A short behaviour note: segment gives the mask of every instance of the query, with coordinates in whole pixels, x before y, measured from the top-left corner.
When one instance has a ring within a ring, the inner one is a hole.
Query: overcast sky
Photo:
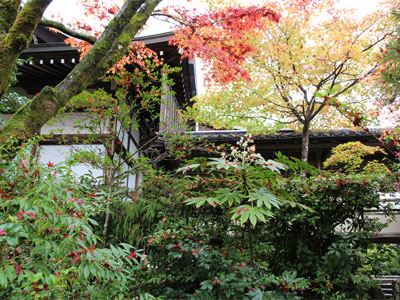
[[[77,2],[80,0],[53,0],[46,12],[46,16],[50,17],[51,13],[55,12],[59,12],[66,20],[70,20],[75,17],[83,17],[83,14],[80,15],[80,11]],[[377,8],[377,4],[381,1],[375,0],[340,0],[338,5],[342,7],[358,9],[356,15],[361,16],[371,12]],[[154,34],[164,32],[170,30],[167,24],[154,21],[155,20],[150,20],[146,30],[143,34]],[[197,7],[198,8],[205,5],[200,1],[192,0],[190,4],[184,0],[164,0],[160,3],[159,7],[169,5],[182,5],[189,8]],[[263,1],[257,0],[242,0],[256,4]],[[121,2],[116,0],[115,2]]]

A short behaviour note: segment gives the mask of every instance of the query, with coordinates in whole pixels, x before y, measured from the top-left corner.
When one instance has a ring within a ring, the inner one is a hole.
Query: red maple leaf
[[[130,259],[136,258],[137,256],[136,252],[132,252],[128,257]]]
[[[228,7],[224,10],[208,11],[203,14],[194,14],[189,10],[182,8],[167,8],[171,10],[167,15],[177,21],[180,25],[180,30],[175,32],[175,36],[170,43],[184,50],[184,55],[191,58],[195,56],[202,59],[210,64],[210,72],[205,81],[214,80],[222,83],[234,80],[243,79],[247,81],[251,80],[249,74],[241,67],[248,57],[257,50],[248,37],[247,33],[257,33],[258,30],[263,29],[268,22],[279,22],[280,16],[269,8],[253,6],[251,7]]]
[[[17,264],[18,265],[15,265],[16,274],[18,275],[18,274],[22,273],[23,270],[21,265]]]
[[[93,253],[93,252],[96,248],[96,244],[88,248],[89,252],[92,253]]]
[[[27,212],[25,213],[31,217],[31,218],[35,218],[35,216],[33,212]]]
[[[25,212],[26,211],[22,210],[19,212],[15,214],[18,216],[18,220],[21,220],[22,219]]]

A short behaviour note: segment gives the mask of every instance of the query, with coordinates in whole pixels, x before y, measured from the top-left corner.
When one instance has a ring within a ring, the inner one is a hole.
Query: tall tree
[[[353,11],[335,8],[335,1],[306,0],[308,1],[292,0],[269,2],[268,6],[281,13],[279,23],[269,23],[260,31],[245,37],[255,49],[243,68],[245,76],[237,76],[229,83],[213,78],[206,93],[198,98],[191,115],[200,122],[206,122],[218,127],[232,127],[236,125],[242,126],[253,132],[264,132],[269,128],[281,128],[285,126],[301,131],[303,135],[302,142],[302,160],[308,160],[310,129],[324,129],[341,126],[348,126],[347,118],[341,118],[337,109],[344,105],[351,105],[354,112],[350,124],[357,126],[366,119],[360,119],[359,114],[368,108],[365,99],[369,96],[366,87],[367,79],[376,72],[379,64],[373,61],[377,46],[387,36],[382,29],[385,17],[380,10],[359,20],[352,17]]]

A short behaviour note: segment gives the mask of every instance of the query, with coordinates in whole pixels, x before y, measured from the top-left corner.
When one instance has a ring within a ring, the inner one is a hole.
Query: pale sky
[[[67,20],[76,17],[80,17],[78,5],[77,3],[79,0],[54,0],[49,6],[45,14],[48,18],[52,12],[61,12],[63,17],[65,17]],[[362,16],[375,10],[380,0],[340,0],[338,6],[348,8],[353,8],[357,9],[356,15]],[[198,0],[193,0],[189,3],[184,0],[163,0],[157,8],[168,5],[177,5],[184,6],[188,8],[199,8],[204,7],[204,3]],[[154,34],[164,32],[170,30],[168,26],[164,23],[155,22],[153,19],[149,23],[149,27],[144,34]],[[246,2],[250,2],[256,4],[261,2],[258,0],[242,0]],[[114,2],[122,2],[117,0]]]

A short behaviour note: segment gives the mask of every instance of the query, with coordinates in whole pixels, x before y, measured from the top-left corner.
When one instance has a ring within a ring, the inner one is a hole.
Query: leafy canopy
[[[359,20],[354,18],[351,10],[335,8],[336,1],[293,1],[268,1],[267,6],[280,13],[279,23],[269,22],[262,29],[248,34],[246,38],[254,50],[243,66],[247,76],[234,76],[229,84],[222,80],[214,80],[209,86],[205,94],[198,97],[194,108],[189,114],[200,122],[209,123],[218,128],[239,125],[252,131],[259,132],[269,128],[288,126],[295,129],[322,129],[349,126],[360,122],[353,117],[349,120],[340,116],[335,103],[340,98],[340,104],[353,106],[355,111],[369,113],[364,97],[368,97],[367,80],[377,69],[378,63],[374,62],[377,46],[384,38],[385,18],[380,10]]]

